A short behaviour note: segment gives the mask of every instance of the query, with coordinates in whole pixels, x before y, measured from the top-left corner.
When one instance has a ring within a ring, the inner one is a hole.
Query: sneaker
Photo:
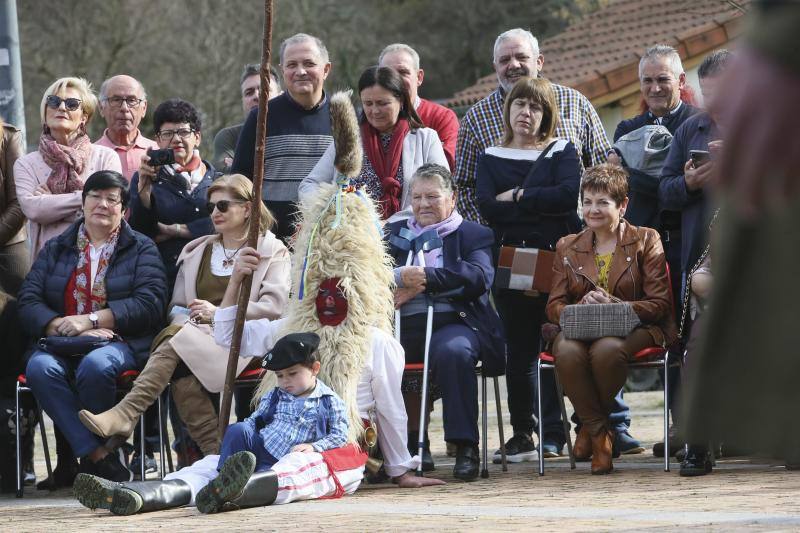
[[[109,453],[101,460],[93,463],[92,467],[95,475],[110,481],[125,482],[130,482],[133,478],[133,474],[121,461],[117,453]]]
[[[134,479],[139,480],[141,479],[141,455],[137,452],[130,463],[129,468],[134,474]],[[145,456],[145,474],[156,472],[158,468],[157,464],[152,453],[147,453]]]
[[[537,449],[530,435],[523,433],[515,433],[505,444],[506,457],[508,462],[517,463],[538,460]],[[501,452],[499,449],[494,452],[493,459],[493,464],[500,464],[502,460],[501,457]]]
[[[620,454],[625,455],[629,455],[643,453],[645,449],[638,440],[631,436],[629,432],[627,430],[615,433],[613,443],[614,453],[618,452]]]
[[[36,484],[36,476],[33,464],[32,458],[25,462],[23,470],[23,484],[26,486],[32,486]]]

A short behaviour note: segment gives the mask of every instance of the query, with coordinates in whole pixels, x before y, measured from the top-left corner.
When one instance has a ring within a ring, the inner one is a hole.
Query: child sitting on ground
[[[198,493],[196,500],[198,510],[204,513],[213,513],[221,510],[225,503],[236,497],[253,473],[270,469],[281,457],[293,452],[320,452],[341,447],[347,443],[348,425],[344,402],[336,393],[316,377],[321,367],[316,354],[320,339],[315,333],[296,333],[282,337],[265,357],[263,367],[276,373],[278,386],[263,396],[255,412],[245,421],[231,425],[227,428],[221,447],[218,468],[221,474]]]

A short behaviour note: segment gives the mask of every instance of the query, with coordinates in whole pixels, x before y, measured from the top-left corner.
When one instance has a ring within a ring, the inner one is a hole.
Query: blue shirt
[[[319,452],[340,447],[347,443],[348,425],[344,402],[336,393],[317,378],[317,385],[308,397],[297,397],[278,388],[273,389],[263,396],[257,409],[245,422],[256,428],[256,420],[267,413],[275,395],[278,395],[273,419],[258,432],[262,438],[265,448],[274,458],[279,459],[288,454],[295,445],[309,443]],[[328,433],[319,430],[326,427]]]

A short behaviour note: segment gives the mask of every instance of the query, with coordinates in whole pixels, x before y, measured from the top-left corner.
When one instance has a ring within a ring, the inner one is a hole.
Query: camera
[[[166,149],[148,149],[147,154],[150,159],[149,166],[158,167],[175,163],[174,151],[168,148]]]
[[[693,167],[698,168],[711,160],[710,152],[702,150],[690,150],[690,155],[692,162]]]

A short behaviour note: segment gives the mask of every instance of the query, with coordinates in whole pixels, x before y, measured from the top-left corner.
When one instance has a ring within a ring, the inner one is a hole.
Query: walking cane
[[[434,309],[433,300],[430,296],[426,296],[428,303],[426,326],[426,333],[423,364],[423,381],[421,398],[420,419],[419,423],[418,454],[420,458],[420,463],[417,469],[417,476],[422,477],[423,475],[421,459],[423,455],[425,429],[426,425],[428,385],[429,359],[429,354],[432,331],[433,313]],[[414,250],[416,251],[419,266],[425,267],[424,253],[442,247],[442,241],[433,230],[420,234],[414,241]]]
[[[247,246],[255,249],[258,243],[260,214],[263,206],[261,201],[267,127],[267,105],[270,81],[271,40],[272,34],[273,0],[264,0],[264,23],[260,72],[260,85],[253,178],[253,196],[255,200],[252,204]],[[225,381],[219,413],[219,435],[223,437],[229,421],[234,383],[239,356],[246,313],[253,276],[247,276],[240,288],[237,311],[227,365]]]
[[[407,260],[406,261],[405,266],[410,266],[414,257],[413,243],[415,235],[408,228],[401,228],[398,235],[394,235],[390,237],[390,243],[402,250],[408,250]],[[400,326],[401,316],[399,308],[395,310],[395,338],[399,344],[400,341]]]

